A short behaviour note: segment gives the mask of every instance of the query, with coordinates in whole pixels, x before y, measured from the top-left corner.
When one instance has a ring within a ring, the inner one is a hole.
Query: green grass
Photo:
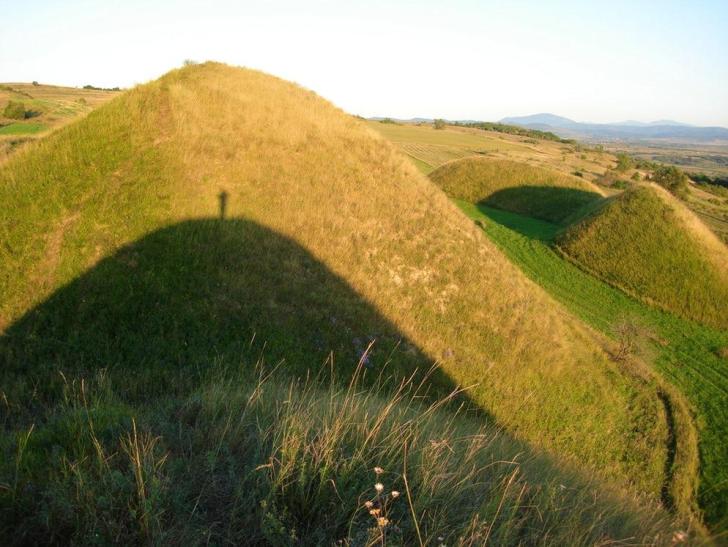
[[[708,522],[718,530],[726,530],[728,509],[728,435],[728,362],[717,354],[720,349],[728,346],[728,334],[650,307],[593,277],[559,256],[549,245],[560,230],[557,225],[484,206],[476,206],[466,202],[457,203],[472,218],[484,222],[486,233],[525,273],[586,322],[613,337],[615,324],[622,318],[634,318],[647,334],[645,357],[650,358],[659,372],[686,395],[697,414],[700,444],[700,474],[699,501]]]
[[[39,133],[45,130],[48,126],[38,123],[14,123],[0,127],[0,135],[27,135]]]
[[[560,223],[581,209],[602,199],[602,194],[594,185],[575,177],[519,162],[472,157],[445,164],[430,174],[430,178],[450,197],[474,203],[482,203],[505,210]]]
[[[728,249],[703,227],[703,234],[692,229],[699,224],[676,200],[666,201],[655,187],[641,186],[605,202],[604,206],[568,228],[557,241],[559,248],[584,268],[633,295],[685,317],[722,329],[728,329],[728,261]],[[704,245],[704,238],[713,242],[712,246]]]

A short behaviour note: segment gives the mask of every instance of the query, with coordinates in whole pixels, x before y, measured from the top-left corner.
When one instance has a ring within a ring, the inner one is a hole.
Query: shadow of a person
[[[223,189],[218,195],[219,201],[219,208],[220,218],[222,221],[225,217],[228,197],[228,193]]]

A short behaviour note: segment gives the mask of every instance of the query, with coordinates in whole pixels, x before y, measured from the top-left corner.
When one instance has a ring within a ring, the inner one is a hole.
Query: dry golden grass
[[[12,325],[60,287],[83,274],[102,258],[156,230],[185,220],[217,217],[221,191],[227,194],[227,216],[253,222],[299,245],[400,331],[430,362],[438,360],[453,383],[469,386],[471,399],[520,438],[658,498],[665,477],[667,427],[654,385],[638,380],[608,358],[603,342],[513,266],[473,223],[386,141],[311,92],[262,73],[209,63],[174,71],[157,81],[135,89],[88,116],[13,157],[0,172],[0,197],[9,207],[0,212],[0,233],[9,246],[0,250],[0,325]],[[58,261],[48,259],[60,240]]]

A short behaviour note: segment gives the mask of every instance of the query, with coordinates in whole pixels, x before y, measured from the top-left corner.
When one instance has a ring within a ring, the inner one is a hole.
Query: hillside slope
[[[345,377],[372,341],[375,345],[365,364],[376,375],[385,367],[400,374],[441,362],[433,387],[447,391],[455,385],[472,386],[468,396],[483,411],[522,439],[632,485],[656,499],[662,489],[669,461],[666,418],[654,385],[610,361],[597,338],[518,271],[448,199],[380,137],[311,92],[258,72],[209,63],[172,72],[159,80],[127,92],[83,119],[16,154],[0,171],[0,232],[4,244],[0,249],[0,359],[4,400],[12,411],[5,428],[24,430],[65,395],[63,379],[105,371],[122,400],[131,401],[188,390],[205,367],[235,367],[258,356],[297,372],[325,370]]]
[[[559,223],[583,207],[600,199],[603,195],[602,191],[596,186],[579,178],[518,162],[507,160],[496,160],[480,157],[470,157],[445,164],[430,174],[430,178],[450,197],[474,203],[482,203],[505,210]]]
[[[558,247],[573,260],[605,280],[646,301],[690,319],[722,329],[728,328],[728,248],[684,206],[665,190],[655,185],[642,185],[605,202],[596,212],[568,228],[557,242]]]

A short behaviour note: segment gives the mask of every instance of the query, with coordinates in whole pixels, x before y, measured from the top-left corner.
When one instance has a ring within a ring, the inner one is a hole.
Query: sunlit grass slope
[[[728,329],[728,249],[690,212],[669,193],[654,185],[643,185],[611,199],[586,218],[572,226],[557,240],[558,247],[576,262],[603,279],[648,302],[699,322],[723,329]]]
[[[0,171],[0,309],[2,384],[6,436],[53,420],[54,408],[64,401],[64,382],[105,370],[115,397],[134,408],[171,392],[186,395],[206,368],[226,369],[259,354],[293,372],[332,370],[344,378],[372,340],[375,346],[366,363],[372,377],[387,363],[396,375],[440,361],[442,371],[431,380],[434,388],[470,385],[469,396],[478,407],[523,440],[632,486],[657,500],[664,485],[668,432],[663,409],[654,385],[610,361],[598,338],[524,277],[448,199],[377,134],[309,91],[258,72],[209,64],[181,69],[120,96],[83,119],[16,154]],[[54,454],[53,443],[34,453],[36,463]]]
[[[430,178],[450,197],[474,203],[482,203],[502,209],[554,222],[562,222],[581,208],[599,200],[604,194],[594,185],[579,178],[519,162],[478,157],[470,157],[445,164],[430,174]]]

